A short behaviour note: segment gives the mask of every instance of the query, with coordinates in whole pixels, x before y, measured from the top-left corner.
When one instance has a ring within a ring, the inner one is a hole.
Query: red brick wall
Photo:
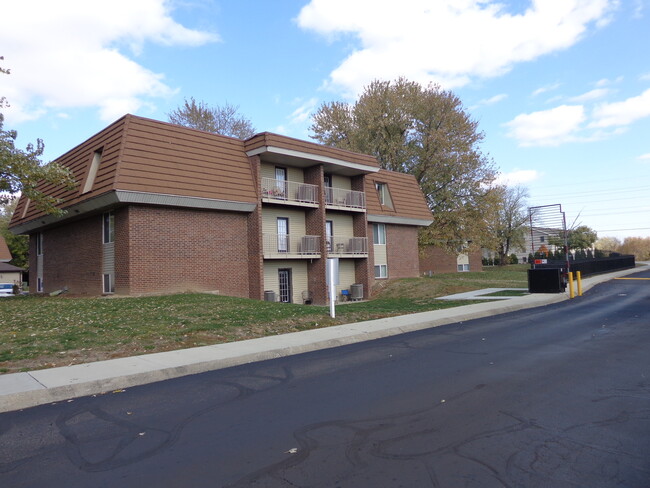
[[[43,231],[43,274],[44,292],[47,293],[67,287],[70,294],[85,295],[98,295],[102,293],[102,223],[101,214],[81,220],[65,224],[60,227]],[[30,289],[35,292],[37,284],[36,234],[31,234],[30,239]]]
[[[482,255],[480,250],[477,250],[477,251],[469,253],[470,271],[474,272],[475,271],[482,271]]]
[[[372,239],[372,227],[368,225],[367,217],[367,213],[353,213],[353,231],[355,237],[367,237],[368,259],[354,259],[355,269],[355,282],[363,285],[364,298],[369,298],[371,294],[370,292],[374,281],[374,270],[373,266],[374,258]],[[351,178],[351,189],[355,191],[364,191],[364,176],[357,176]]]
[[[213,290],[225,295],[249,297],[248,258],[248,213],[208,211],[190,209],[137,206],[129,206],[128,211],[128,232],[129,236],[128,263],[120,263],[116,274],[128,272],[128,293],[135,294],[188,291]],[[123,283],[123,277],[116,279],[116,284]],[[120,248],[116,239],[116,258]],[[123,292],[117,286],[116,294]],[[116,228],[119,219],[116,214]]]
[[[428,246],[420,252],[419,265],[421,274],[428,274],[429,272],[438,273],[450,273],[457,272],[457,254],[448,252],[440,247]],[[480,251],[476,251],[469,254],[470,271],[482,271],[481,255]]]
[[[398,278],[417,277],[419,273],[418,246],[418,228],[414,226],[396,225],[386,224],[386,238],[387,254],[388,274],[389,278]]]
[[[313,303],[323,305],[328,303],[328,295],[325,283],[327,255],[326,237],[325,232],[326,210],[324,205],[321,205],[317,208],[309,209],[305,209],[305,227],[306,235],[316,235],[321,236],[320,240],[321,258],[307,261],[308,283],[308,289],[311,291]],[[322,165],[317,165],[304,170],[304,179],[305,183],[316,185],[320,196],[319,201],[325,202],[324,187],[324,170]]]
[[[249,298],[263,300],[263,254],[262,231],[261,194],[261,161],[259,156],[248,157],[256,190],[258,203],[254,211],[248,215],[248,265],[249,287]]]

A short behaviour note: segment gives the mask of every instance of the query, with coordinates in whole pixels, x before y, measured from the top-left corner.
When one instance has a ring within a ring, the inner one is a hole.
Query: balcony
[[[330,257],[351,258],[364,257],[364,258],[368,257],[368,242],[367,237],[347,237],[331,236],[326,239],[329,258]]]
[[[312,207],[318,207],[319,203],[318,192],[318,186],[299,182],[280,180],[264,177],[262,180],[262,202],[285,204]]]
[[[326,207],[329,209],[348,210],[364,212],[366,208],[365,193],[363,192],[331,187],[325,187]]]
[[[263,234],[263,254],[265,259],[312,259],[321,257],[320,244],[321,236],[278,234]]]

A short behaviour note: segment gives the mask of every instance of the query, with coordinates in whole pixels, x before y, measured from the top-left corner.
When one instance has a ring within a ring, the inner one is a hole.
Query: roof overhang
[[[367,217],[368,222],[379,223],[392,224],[403,225],[420,226],[425,227],[430,225],[434,220],[412,218],[406,217],[387,215],[368,214]]]
[[[308,167],[318,163],[323,164],[325,168],[325,172],[336,171],[336,173],[351,176],[378,172],[380,168],[316,154],[288,149],[275,146],[262,146],[245,153],[249,156],[262,155],[264,160],[269,162],[289,164],[299,167]]]
[[[65,208],[67,213],[62,217],[46,215],[9,228],[15,234],[25,234],[49,225],[77,218],[87,214],[103,210],[121,204],[139,204],[189,208],[251,213],[256,207],[256,203],[241,202],[175,195],[155,193],[116,190]]]

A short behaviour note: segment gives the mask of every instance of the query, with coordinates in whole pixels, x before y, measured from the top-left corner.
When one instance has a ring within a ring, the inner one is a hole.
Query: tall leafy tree
[[[458,241],[470,237],[477,239],[487,231],[481,217],[485,209],[489,185],[496,175],[491,158],[481,152],[480,147],[485,135],[478,130],[478,123],[471,118],[456,95],[433,84],[425,86],[400,78],[394,81],[374,81],[368,85],[355,103],[334,102],[322,104],[314,115],[312,126],[313,138],[323,144],[374,155],[383,168],[415,175],[433,213],[434,223],[420,236],[423,243],[453,243],[450,247],[457,247]]]
[[[650,260],[650,237],[626,237],[619,250],[625,254],[635,254],[636,260],[643,261]]]
[[[525,245],[525,234],[528,229],[529,216],[527,206],[528,190],[520,186],[509,187],[504,185],[493,188],[490,195],[491,203],[486,211],[485,218],[488,231],[484,243],[487,248],[495,250],[499,254],[500,264],[506,264],[506,257],[515,249],[523,249]]]
[[[245,139],[250,137],[255,134],[255,130],[250,120],[238,113],[238,107],[227,103],[222,106],[216,106],[212,107],[201,101],[197,102],[192,96],[189,100],[185,99],[184,104],[176,109],[167,114],[169,122],[187,127],[241,139]]]
[[[65,213],[58,206],[62,203],[61,199],[45,194],[41,189],[43,184],[62,186],[69,189],[74,188],[75,182],[69,171],[65,168],[55,163],[42,164],[41,158],[44,150],[44,144],[41,138],[37,140],[36,145],[28,144],[25,150],[18,149],[15,144],[18,133],[14,130],[4,130],[4,115],[0,112],[0,204],[8,204],[16,195],[21,194],[30,199],[33,204],[46,213],[57,214]],[[0,109],[9,106],[5,97],[0,97]],[[11,74],[8,69],[0,67],[0,74]],[[0,56],[0,60],[5,59]]]
[[[570,250],[585,250],[592,247],[597,239],[597,232],[586,225],[581,225],[567,230],[567,242]]]

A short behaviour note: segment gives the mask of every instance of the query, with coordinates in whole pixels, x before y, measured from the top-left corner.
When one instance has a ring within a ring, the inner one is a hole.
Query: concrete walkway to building
[[[233,366],[370,340],[452,323],[456,323],[498,314],[560,302],[569,298],[567,292],[556,294],[531,294],[441,310],[413,314],[242,341],[96,362],[27,372],[0,375],[0,413],[92,394],[97,394],[192,374],[225,368]],[[631,269],[586,278],[582,280],[583,292],[598,283],[639,271],[639,267]],[[481,290],[473,296],[487,293]]]

